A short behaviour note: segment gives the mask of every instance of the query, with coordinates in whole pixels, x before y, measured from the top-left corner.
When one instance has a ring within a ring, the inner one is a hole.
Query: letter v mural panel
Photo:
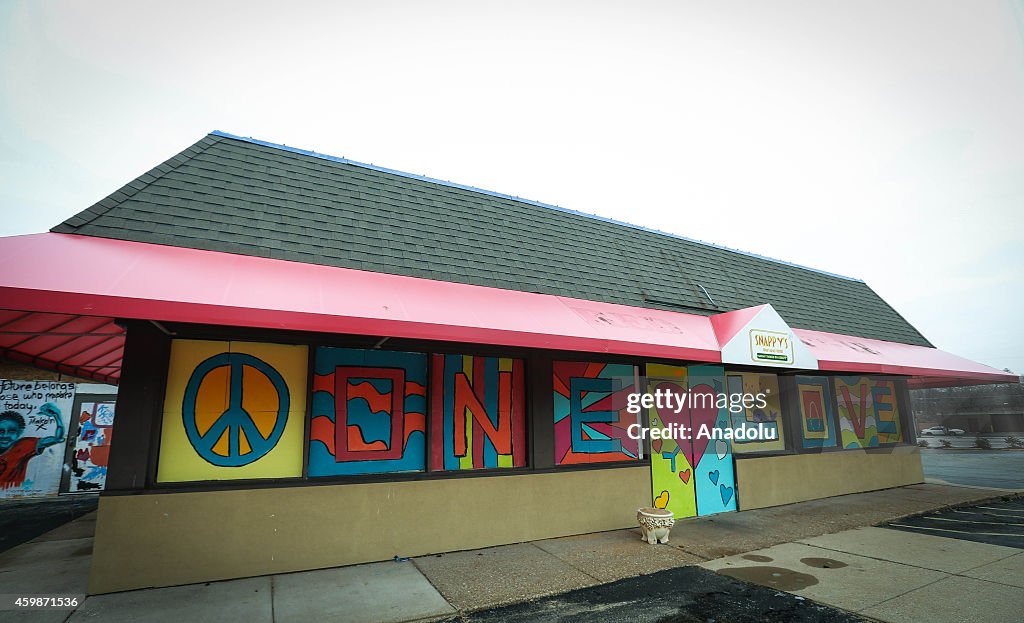
[[[638,441],[628,437],[627,428],[637,422],[637,417],[627,412],[627,396],[634,391],[636,367],[628,364],[616,364],[555,361],[553,365],[555,442],[555,465],[565,465],[638,460],[639,452]]]
[[[863,376],[844,376],[834,378],[835,395],[838,407],[839,429],[843,448],[859,448],[876,447],[882,444],[899,443],[902,439],[899,408],[897,404],[895,385],[892,381],[878,380]]]
[[[423,471],[425,467],[427,388],[427,354],[327,347],[318,347],[315,355],[308,467],[308,475],[312,477]]]
[[[431,469],[436,471],[493,468],[525,467],[527,463],[524,363],[521,359],[448,354],[433,354],[432,359],[431,382]]]
[[[264,343],[173,340],[171,349],[164,403],[157,480],[163,482],[299,477],[302,473],[303,432],[306,402],[308,347]]]

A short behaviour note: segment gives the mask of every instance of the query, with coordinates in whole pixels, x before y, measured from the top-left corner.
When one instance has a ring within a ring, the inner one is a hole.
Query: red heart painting
[[[706,425],[709,431],[714,429],[718,416],[718,410],[715,404],[716,396],[712,387],[706,384],[702,384],[690,389],[690,400],[693,407],[690,411],[690,436],[692,440],[692,444],[683,444],[684,451],[689,450],[688,455],[690,465],[696,467],[703,456],[709,441],[708,437],[697,437],[702,426]]]
[[[685,401],[686,388],[672,382],[660,382],[654,390],[673,395],[667,405],[656,409],[662,427],[668,427],[671,423],[680,426],[689,426],[689,416],[686,406],[677,414],[674,407],[682,397]],[[652,440],[652,447],[655,452],[661,452],[662,445],[661,440]],[[684,448],[688,445],[687,441],[677,439],[677,445]]]

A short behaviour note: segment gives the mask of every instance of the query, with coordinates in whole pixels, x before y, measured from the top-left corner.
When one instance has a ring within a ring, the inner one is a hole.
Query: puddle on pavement
[[[761,555],[753,554],[742,555],[742,558],[750,561],[759,562],[771,562],[774,560],[770,557]]]
[[[736,567],[717,569],[718,573],[737,579],[775,588],[784,591],[796,591],[818,584],[818,579],[811,575],[779,567],[769,566],[755,566],[753,567]]]
[[[833,559],[825,558],[808,557],[800,559],[800,562],[811,567],[826,569],[838,569],[848,566],[847,563]]]

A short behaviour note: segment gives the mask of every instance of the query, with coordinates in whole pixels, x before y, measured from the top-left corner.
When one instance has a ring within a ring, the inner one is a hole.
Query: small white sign
[[[716,335],[720,345],[722,362],[726,364],[811,370],[818,370],[818,361],[806,346],[781,317],[769,304],[755,308],[749,308],[719,315],[725,320],[716,324]]]
[[[790,333],[785,333],[751,328],[749,331],[750,355],[752,363],[764,363],[792,365],[794,361],[794,352],[793,339]]]

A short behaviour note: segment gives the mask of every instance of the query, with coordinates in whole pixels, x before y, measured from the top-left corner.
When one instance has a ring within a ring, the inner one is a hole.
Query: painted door
[[[60,487],[60,493],[75,493],[88,492],[97,493],[104,489],[111,441],[111,436],[116,404],[116,395],[80,395],[76,398],[69,429],[64,470]]]
[[[685,426],[688,439],[651,439],[652,496],[656,507],[672,510],[677,519],[737,510],[732,450],[730,441],[711,438],[730,425],[728,408],[718,408],[718,397],[725,392],[724,369],[720,366],[671,366],[651,363],[647,367],[647,391],[652,394],[672,395],[671,400],[661,400],[661,409],[657,405],[648,412],[651,429]]]

